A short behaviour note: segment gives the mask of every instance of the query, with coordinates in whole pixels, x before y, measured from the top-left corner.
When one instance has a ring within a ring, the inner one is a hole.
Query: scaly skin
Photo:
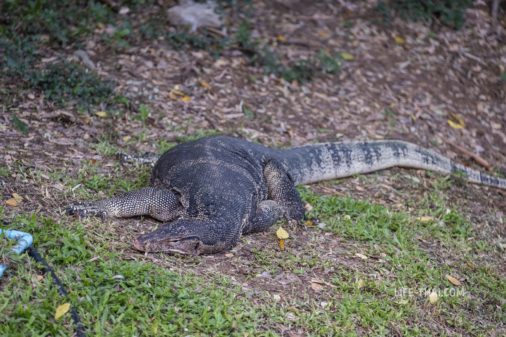
[[[138,237],[133,246],[140,251],[188,254],[194,255],[215,253],[228,250],[236,245],[241,235],[265,230],[280,219],[299,221],[304,217],[303,205],[294,185],[309,183],[376,171],[390,167],[399,166],[436,171],[448,174],[459,172],[470,182],[506,189],[506,180],[490,176],[455,163],[436,153],[413,144],[400,141],[378,141],[317,144],[283,150],[276,150],[235,138],[223,136],[214,136],[179,145],[166,152],[155,164],[152,174],[150,187],[127,193],[117,197],[68,207],[66,212],[82,216],[101,216],[124,217],[140,215],[149,215],[161,221],[168,222],[155,231]]]

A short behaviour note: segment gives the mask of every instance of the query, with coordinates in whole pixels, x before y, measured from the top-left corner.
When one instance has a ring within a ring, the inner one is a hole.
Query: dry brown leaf
[[[312,281],[311,283],[311,287],[315,292],[319,292],[323,290],[324,287],[323,286],[321,283]]]
[[[107,112],[105,111],[99,111],[95,112],[95,115],[101,118],[106,118],[107,116]]]
[[[452,284],[456,286],[461,286],[462,283],[457,278],[453,276],[448,274],[447,276],[446,274],[446,279]]]
[[[18,203],[15,198],[11,198],[7,200],[6,199],[5,204],[11,207],[17,207],[18,205]]]
[[[23,199],[23,197],[18,194],[14,192],[13,194],[12,192],[12,196],[18,203],[22,203],[21,202]]]
[[[198,81],[201,87],[207,90],[211,90],[211,86],[208,82],[203,80],[200,80]]]
[[[369,258],[365,255],[360,253],[357,253],[354,255],[364,260],[366,260]]]

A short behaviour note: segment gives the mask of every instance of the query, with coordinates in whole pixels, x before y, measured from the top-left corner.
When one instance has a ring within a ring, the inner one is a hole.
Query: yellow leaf
[[[341,52],[341,58],[346,61],[350,61],[354,60],[354,56],[352,54],[345,52]]]
[[[279,239],[279,245],[281,251],[282,249],[282,252],[285,248],[285,240],[283,239]]]
[[[105,111],[98,111],[94,114],[101,118],[106,118],[107,116],[107,112]]]
[[[461,284],[460,280],[459,280],[455,277],[451,275],[446,275],[447,280],[451,283],[456,286],[461,286]]]
[[[277,35],[276,38],[277,41],[280,42],[286,42],[286,38],[282,35]]]
[[[56,309],[54,317],[56,319],[58,319],[68,312],[70,308],[70,303],[65,303],[63,304],[58,306]]]
[[[450,118],[448,119],[448,123],[450,126],[451,127],[455,129],[461,129],[465,127],[465,122],[463,118],[460,115],[456,114],[451,114]]]
[[[429,294],[429,302],[432,304],[436,304],[438,300],[438,294],[434,291]]]
[[[305,221],[304,224],[307,227],[315,227],[316,225],[315,221],[313,219],[309,219]]]
[[[402,36],[397,35],[397,36],[394,37],[394,40],[396,44],[400,45],[404,45],[406,41],[405,40]]]
[[[191,97],[186,95],[182,97],[181,98],[180,100],[184,102],[189,102],[191,101]]]
[[[359,279],[356,281],[356,285],[358,289],[362,289],[365,285],[365,281],[363,279]]]
[[[128,135],[126,136],[125,136],[122,138],[124,142],[128,142],[131,138],[132,137]]]
[[[434,218],[430,216],[422,216],[417,218],[415,218],[419,221],[423,223],[426,223],[434,221]]]
[[[6,199],[5,204],[11,207],[17,207],[18,203],[16,200],[17,199],[12,198],[7,200]]]
[[[277,238],[281,240],[281,239],[285,239],[289,238],[289,235],[287,231],[281,227],[280,226],[276,232]]]
[[[176,85],[169,93],[169,98],[173,100],[177,100],[188,101],[192,99],[184,93],[179,85]]]

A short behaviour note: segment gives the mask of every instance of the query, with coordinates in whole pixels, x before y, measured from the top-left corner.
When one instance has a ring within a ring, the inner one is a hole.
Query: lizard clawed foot
[[[116,157],[120,160],[121,164],[138,164],[145,165],[154,166],[159,157],[157,154],[149,152],[139,155],[131,155],[124,153],[116,153]]]
[[[83,203],[81,204],[75,204],[65,207],[65,211],[67,215],[74,215],[79,217],[80,218],[88,217],[92,216],[99,217],[103,219],[106,215],[105,211],[98,208],[94,205],[91,203]]]

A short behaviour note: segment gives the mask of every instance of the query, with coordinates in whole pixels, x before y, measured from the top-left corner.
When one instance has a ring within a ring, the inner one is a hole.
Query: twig
[[[448,141],[449,144],[459,151],[465,155],[470,157],[476,161],[479,165],[483,166],[486,170],[489,170],[493,167],[490,163],[480,156],[466,149],[461,146],[454,143],[450,141]]]

